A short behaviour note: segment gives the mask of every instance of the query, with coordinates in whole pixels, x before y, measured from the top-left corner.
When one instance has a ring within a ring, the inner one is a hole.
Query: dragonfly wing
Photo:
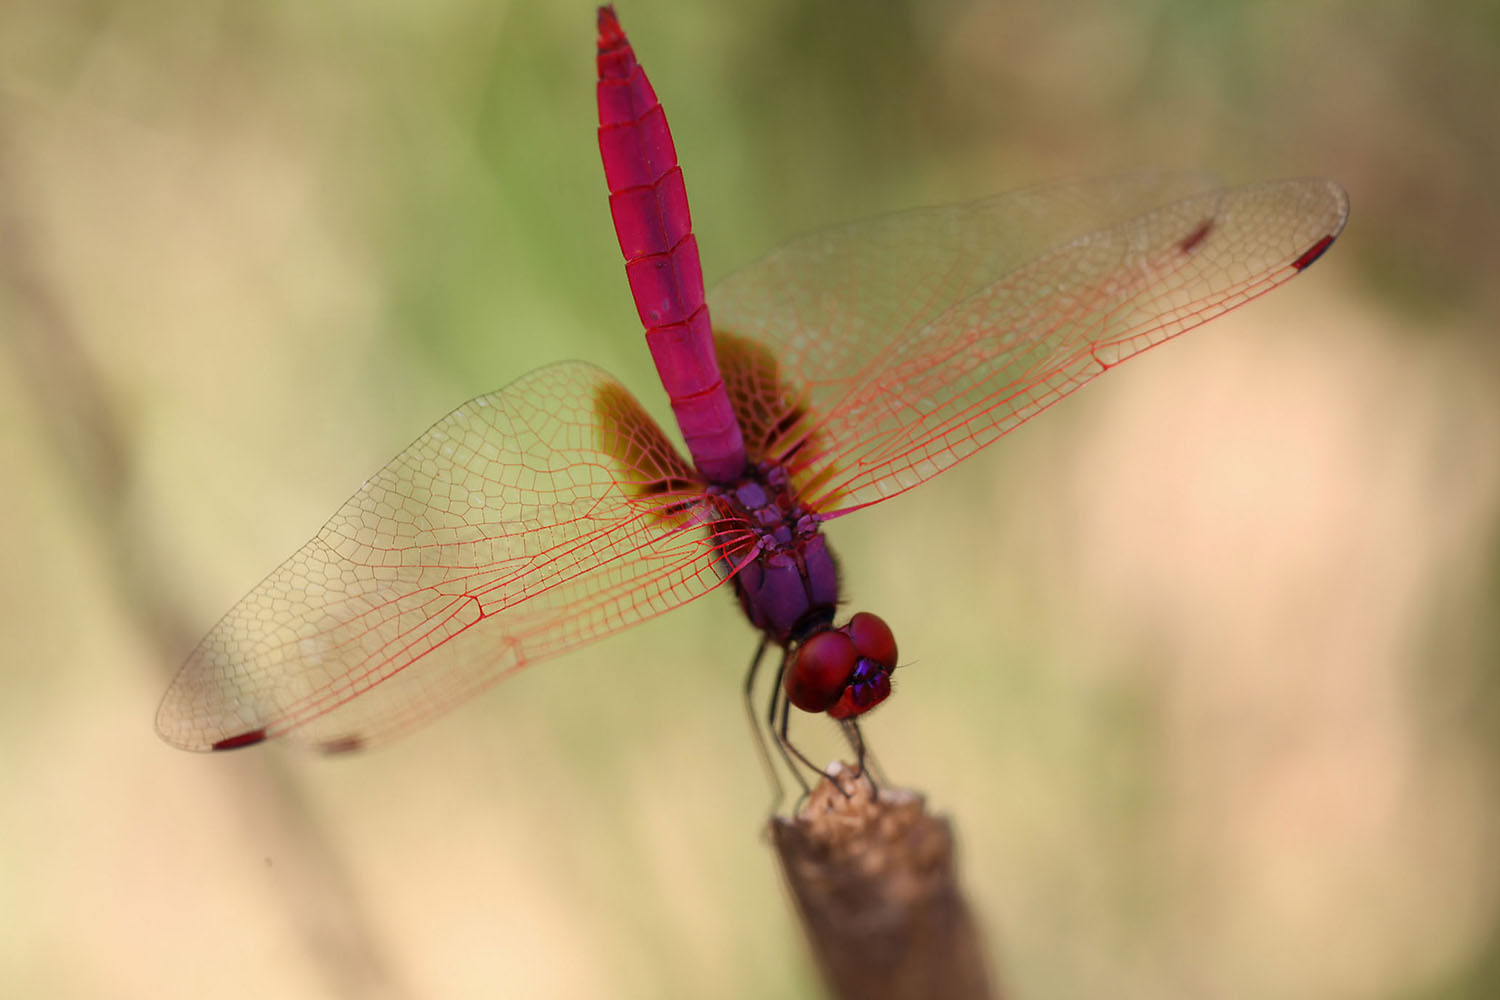
[[[895,345],[916,335],[952,306],[1053,249],[1079,237],[1138,217],[1155,208],[1220,187],[1212,177],[1200,173],[1152,171],[1127,176],[1048,184],[975,202],[907,211],[807,235],[782,246],[718,284],[710,294],[719,363],[753,459],[776,458],[804,434],[810,417],[822,418],[852,387],[851,379],[874,366]]]
[[[389,738],[434,716],[530,662],[571,649],[694,599],[722,582],[714,551],[701,524],[701,490],[694,473],[626,390],[600,370],[580,362],[541,368],[500,391],[473,399],[437,423],[364,485],[311,540],[237,604],[198,645],[171,686],[158,713],[158,730],[170,743],[194,750],[226,749],[280,736],[328,751],[353,749]]]
[[[1337,183],[1302,179],[1210,190],[1197,175],[1148,174],[1024,191],[977,203],[907,213],[797,240],[726,281],[710,296],[723,354],[755,362],[724,367],[737,412],[765,414],[746,437],[752,453],[784,458],[812,508],[831,516],[896,495],[950,467],[1121,361],[1260,295],[1298,273],[1338,234],[1347,215],[1347,197]]]

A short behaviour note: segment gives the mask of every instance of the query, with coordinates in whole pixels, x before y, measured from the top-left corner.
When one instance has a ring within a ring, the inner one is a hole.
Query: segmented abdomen
[[[745,470],[746,450],[717,365],[696,240],[693,234],[683,178],[663,109],[610,7],[600,9],[598,27],[598,75],[599,143],[609,191],[611,212],[633,294],[653,359],[698,472],[711,482],[730,483]]]

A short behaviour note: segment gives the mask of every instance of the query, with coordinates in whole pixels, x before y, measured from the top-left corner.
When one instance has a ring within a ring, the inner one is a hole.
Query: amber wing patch
[[[617,383],[607,382],[600,385],[595,395],[594,406],[601,449],[615,459],[620,468],[620,486],[631,496],[640,498],[661,497],[680,497],[685,501],[702,494],[703,486],[692,466],[679,454],[656,423],[633,396]],[[675,505],[669,505],[669,512],[676,513]]]
[[[781,363],[768,346],[752,339],[717,329],[714,335],[716,352],[723,381],[752,461],[803,465],[800,460],[817,453],[815,428],[811,419],[806,387],[783,376]]]

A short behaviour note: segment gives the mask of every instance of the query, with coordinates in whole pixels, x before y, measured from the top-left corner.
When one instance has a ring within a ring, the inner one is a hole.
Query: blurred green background
[[[331,762],[272,748],[208,758],[169,750],[151,730],[156,699],[198,636],[392,454],[459,402],[553,360],[583,356],[608,367],[664,415],[617,255],[594,138],[592,6],[573,2],[336,3],[24,1],[0,6],[0,657],[0,995],[22,997],[812,997],[819,992],[761,832],[769,793],[742,720],[738,685],[754,641],[728,596],[712,598],[516,679],[389,750]],[[963,200],[1041,180],[1154,165],[1208,167],[1233,180],[1322,173],[1349,187],[1355,214],[1341,242],[1306,277],[1113,377],[924,489],[833,526],[851,600],[891,620],[909,667],[867,729],[890,773],[954,819],[968,885],[1010,996],[1043,997],[1459,998],[1500,996],[1500,543],[1500,200],[1500,10],[1493,3],[882,0],[737,4],[640,1],[619,13],[672,119],[711,279],[805,229],[923,203]],[[838,749],[816,722],[803,730],[816,755]]]

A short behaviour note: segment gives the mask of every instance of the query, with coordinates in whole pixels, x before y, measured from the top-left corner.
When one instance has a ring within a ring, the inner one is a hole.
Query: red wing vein
[[[722,582],[715,550],[706,540],[699,493],[682,491],[668,506],[625,485],[631,481],[690,483],[691,470],[625,390],[593,366],[571,363],[539,370],[500,391],[467,403],[439,422],[364,485],[312,540],[257,586],[200,643],[170,688],[158,715],[158,728],[169,741],[194,749],[241,745],[244,734],[262,733],[331,748],[367,745],[415,726],[524,664],[571,649],[701,596]]]

